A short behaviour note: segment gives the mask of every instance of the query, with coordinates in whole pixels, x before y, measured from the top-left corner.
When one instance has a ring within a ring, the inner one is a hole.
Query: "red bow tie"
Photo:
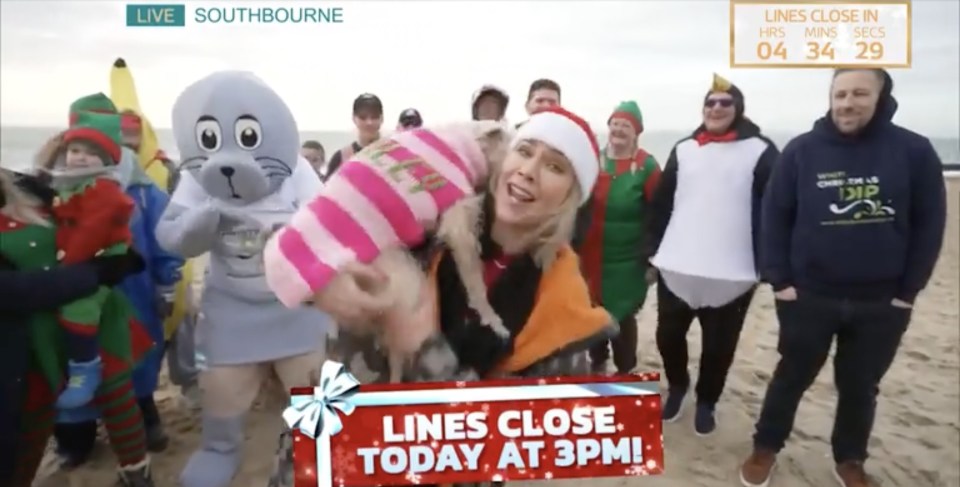
[[[712,142],[728,142],[736,140],[737,136],[736,131],[729,131],[723,134],[718,135],[705,130],[696,135],[695,139],[701,147],[702,146]]]

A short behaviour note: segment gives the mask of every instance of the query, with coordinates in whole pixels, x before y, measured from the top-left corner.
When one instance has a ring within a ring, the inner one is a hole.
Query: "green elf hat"
[[[608,120],[608,123],[615,118],[619,118],[628,121],[635,129],[637,135],[643,132],[643,122],[641,110],[635,101],[623,101],[615,109],[613,113]]]
[[[118,110],[112,100],[104,93],[100,92],[82,97],[73,102],[70,106],[69,111],[69,124],[72,125],[76,122],[77,115],[82,112],[92,112],[108,114],[117,114]]]
[[[119,115],[93,112],[81,111],[76,114],[76,120],[64,134],[63,139],[64,145],[73,141],[82,140],[91,143],[100,148],[111,157],[113,164],[118,164],[122,156],[121,149],[121,120]]]

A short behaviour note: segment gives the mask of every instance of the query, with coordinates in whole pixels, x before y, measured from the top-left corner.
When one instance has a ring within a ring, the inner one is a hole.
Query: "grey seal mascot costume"
[[[184,468],[180,480],[183,487],[227,487],[238,470],[244,438],[244,419],[268,373],[274,370],[286,388],[311,385],[321,364],[331,318],[316,309],[305,307],[290,309],[281,304],[265,282],[262,249],[271,233],[288,222],[299,205],[309,202],[322,186],[317,175],[298,155],[299,133],[292,113],[277,93],[250,72],[216,72],[187,87],[174,104],[172,126],[181,158],[181,180],[156,230],[160,245],[189,259],[209,252],[209,261],[196,332],[197,351],[204,356],[206,366],[199,378],[202,395],[202,443]]]

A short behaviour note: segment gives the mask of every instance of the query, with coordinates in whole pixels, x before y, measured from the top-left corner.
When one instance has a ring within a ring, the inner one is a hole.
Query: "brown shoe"
[[[740,478],[741,484],[745,487],[768,487],[772,474],[776,464],[776,453],[770,450],[764,449],[755,449],[747,460],[742,465],[740,469]]]
[[[862,462],[850,461],[838,464],[834,470],[834,476],[838,483],[842,487],[874,487],[866,473]]]

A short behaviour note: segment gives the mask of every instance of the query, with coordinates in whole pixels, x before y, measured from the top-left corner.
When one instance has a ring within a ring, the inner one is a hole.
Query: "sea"
[[[44,143],[61,129],[55,128],[0,126],[0,166],[11,169],[21,171],[28,169],[32,164],[36,153]],[[642,134],[639,144],[663,165],[674,143],[687,136],[690,132],[670,131],[649,131]],[[350,144],[354,138],[352,133],[347,131],[303,131],[301,135],[301,141],[318,140],[326,149],[328,158],[335,151]],[[960,138],[931,138],[932,144],[945,164],[960,164]],[[171,131],[167,129],[157,130],[161,148],[174,160],[178,159],[176,144]],[[782,149],[794,135],[771,133],[767,135]],[[601,147],[605,142],[606,134],[597,134]]]

